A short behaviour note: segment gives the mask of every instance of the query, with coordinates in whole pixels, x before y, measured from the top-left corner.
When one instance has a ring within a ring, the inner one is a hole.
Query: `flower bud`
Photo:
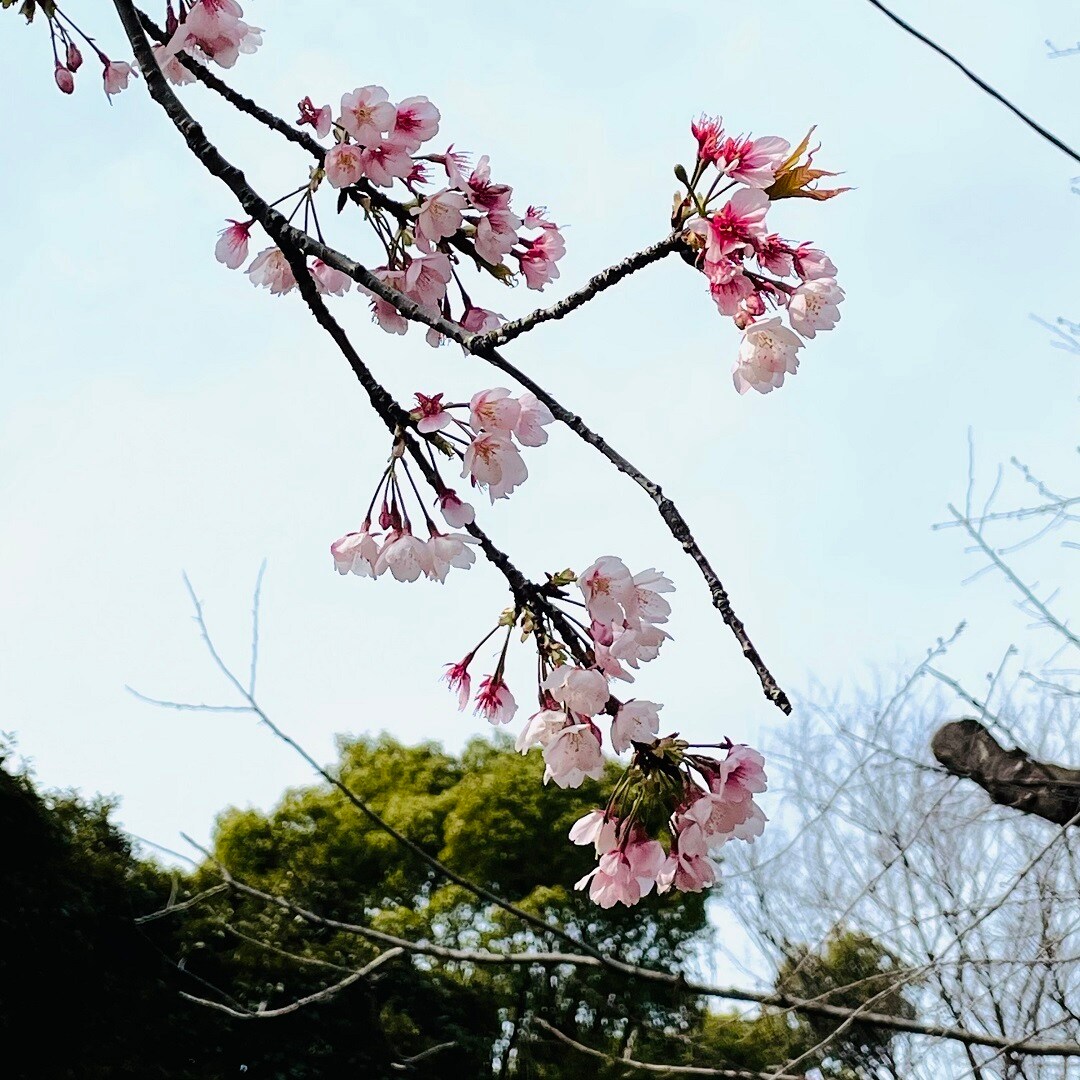
[[[54,74],[55,81],[59,89],[66,94],[72,94],[74,90],[74,79],[72,73],[65,67],[57,62]]]
[[[78,48],[73,42],[69,42],[67,49],[66,60],[66,65],[69,72],[73,73],[77,71],[82,64],[83,60],[82,56]]]

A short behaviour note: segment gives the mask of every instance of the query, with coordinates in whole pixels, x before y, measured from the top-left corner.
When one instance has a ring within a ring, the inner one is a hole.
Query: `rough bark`
[[[978,719],[964,718],[944,725],[933,736],[931,748],[937,760],[952,774],[970,779],[983,788],[994,802],[1034,815],[1063,826],[1080,821],[1080,770],[1038,761],[1019,748],[1005,749]]]

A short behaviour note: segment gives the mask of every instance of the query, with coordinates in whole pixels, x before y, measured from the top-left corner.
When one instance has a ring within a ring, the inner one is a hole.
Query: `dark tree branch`
[[[1001,746],[985,726],[973,717],[944,724],[933,736],[931,747],[936,759],[953,775],[970,779],[983,788],[994,802],[1064,826],[1080,817],[1080,770],[1035,760],[1020,748],[1008,750]]]

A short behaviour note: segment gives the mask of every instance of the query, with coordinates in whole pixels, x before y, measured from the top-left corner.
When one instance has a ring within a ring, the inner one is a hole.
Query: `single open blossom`
[[[365,174],[361,148],[349,143],[339,143],[326,152],[323,166],[329,183],[336,188],[346,187],[356,183]]]
[[[633,603],[634,591],[632,575],[624,563],[615,556],[604,556],[597,560],[580,575],[578,583],[591,618],[601,623],[609,625],[624,620],[626,613],[625,605]]]
[[[475,712],[494,725],[506,724],[512,720],[518,708],[512,694],[500,675],[485,677],[482,681],[475,700],[476,704]]]
[[[216,259],[230,269],[237,269],[247,260],[250,234],[253,220],[242,222],[231,219],[227,219],[230,225],[219,233],[219,239],[215,248],[215,255]]]
[[[780,278],[789,277],[794,274],[794,250],[776,233],[767,236],[758,242],[756,249],[756,257],[761,267]]]
[[[508,497],[517,486],[527,478],[528,472],[517,448],[508,437],[495,433],[482,433],[473,440],[464,454],[462,477],[470,477],[477,483],[486,486],[492,503],[497,499]]]
[[[475,517],[475,511],[471,504],[460,499],[452,489],[446,489],[439,494],[439,504],[442,514],[448,525],[454,528],[461,528],[473,522]]]
[[[361,287],[371,298],[371,303],[373,318],[385,332],[404,335],[408,328],[408,321],[392,303]],[[406,272],[402,270],[389,270],[385,268],[377,268],[372,273],[387,285],[400,291],[405,290]]]
[[[424,95],[403,99],[396,107],[394,120],[389,130],[389,139],[409,152],[415,152],[423,142],[428,141],[438,132],[441,115],[438,109]]]
[[[769,207],[769,199],[762,190],[742,188],[735,192],[724,206],[709,219],[706,254],[707,261],[719,261],[721,257],[753,251],[754,242],[765,237],[764,220]]]
[[[363,150],[361,156],[365,175],[376,185],[384,187],[391,187],[395,179],[403,179],[409,176],[412,170],[412,160],[408,153],[391,142],[381,142],[368,146]]]
[[[437,309],[445,294],[447,286],[452,277],[452,267],[448,256],[442,252],[415,258],[410,263],[405,273],[402,289],[407,295],[418,303],[432,309]]]
[[[432,576],[433,562],[426,543],[413,535],[407,527],[392,531],[381,548],[378,559],[375,564],[376,576],[388,569],[396,580],[404,582],[413,582],[422,576]]]
[[[618,844],[619,821],[605,811],[596,808],[578,819],[570,829],[568,836],[572,843],[581,846],[592,844],[597,854],[601,855],[615,848]]]
[[[518,239],[517,229],[522,225],[522,220],[508,210],[491,210],[477,221],[474,243],[477,254],[483,259],[494,265],[501,264],[504,256],[510,253]]]
[[[774,136],[767,136],[757,139],[728,139],[716,147],[713,159],[721,170],[732,179],[745,184],[751,188],[767,188],[772,184],[776,173],[790,153],[790,144],[787,140]]]
[[[549,437],[545,427],[554,422],[554,417],[549,408],[531,392],[525,392],[518,399],[519,413],[513,429],[514,435],[523,446],[534,447],[545,445]]]
[[[576,883],[575,888],[582,889],[588,882],[590,898],[601,907],[607,909],[619,903],[632,907],[656,885],[658,876],[664,865],[664,850],[656,840],[638,840],[627,844],[623,849],[612,849],[600,856],[598,866],[588,875]]]
[[[515,740],[515,748],[519,753],[526,754],[534,747],[544,747],[566,724],[566,717],[564,711],[546,708],[531,716]]]
[[[428,576],[433,579],[443,583],[450,568],[468,569],[475,561],[475,554],[469,545],[478,542],[470,535],[457,533],[445,534],[434,532],[426,544],[431,565]]]
[[[320,294],[342,296],[349,291],[353,283],[352,279],[346,274],[328,265],[319,258],[314,258],[310,268],[317,290]]]
[[[674,583],[662,573],[654,568],[649,568],[633,576],[632,581],[633,590],[631,603],[626,613],[636,619],[654,623],[667,622],[671,612],[670,603],[661,595],[675,591]]]
[[[195,82],[195,77],[180,60],[178,54],[169,51],[168,45],[152,45],[152,53],[157,64],[168,81],[174,85],[185,85]],[[186,52],[185,59],[196,59]]]
[[[565,243],[559,231],[553,227],[543,229],[539,237],[531,241],[526,241],[527,250],[519,256],[519,263],[528,288],[542,290],[544,286],[560,276],[556,263],[565,253]]]
[[[417,422],[417,430],[424,435],[443,429],[452,422],[453,417],[444,407],[442,400],[444,394],[440,393],[430,396],[418,392],[414,395],[418,406],[410,413]]]
[[[296,281],[288,261],[283,252],[276,247],[270,247],[259,253],[254,259],[246,272],[253,284],[269,288],[272,295],[281,295],[290,291],[295,287]]]
[[[663,642],[670,639],[670,634],[654,624],[643,621],[634,626],[628,625],[612,628],[612,642],[607,651],[616,662],[623,662],[635,669],[642,663],[656,659]]]
[[[754,794],[758,794],[767,790],[767,779],[764,767],[765,763],[763,756],[759,752],[744,744],[735,744],[729,751],[726,758],[721,762],[716,782],[710,775],[710,789],[731,798],[749,798]]]
[[[802,244],[794,252],[793,260],[795,272],[805,280],[812,280],[820,278],[830,278],[835,280],[837,276],[837,269],[827,254],[819,249],[813,248],[806,244]]]
[[[411,210],[416,217],[416,237],[435,245],[441,240],[454,235],[461,226],[462,218],[461,211],[466,208],[467,202],[464,195],[459,192],[448,189],[444,189],[424,199],[422,207]]]
[[[369,85],[342,96],[339,123],[357,143],[366,146],[380,142],[384,134],[389,132],[395,123],[397,109],[389,102],[386,90],[379,86]]]
[[[489,310],[471,305],[465,313],[461,321],[462,328],[471,333],[485,333],[499,328],[503,321],[503,316]]]
[[[66,94],[72,94],[74,90],[74,78],[72,72],[62,64],[57,62],[54,71],[54,76],[56,84],[61,91]]]
[[[700,892],[718,880],[716,866],[706,854],[690,854],[680,849],[669,855],[657,877],[657,888],[659,892],[665,892],[673,887],[680,892],[695,893]]]
[[[329,105],[325,105],[320,108],[315,108],[310,97],[308,95],[297,104],[301,115],[297,121],[298,126],[309,125],[315,130],[317,138],[324,138],[329,134],[332,123],[331,109]]]
[[[557,701],[566,706],[571,712],[584,716],[595,716],[605,709],[609,696],[607,680],[601,672],[594,669],[588,670],[565,664],[554,669],[540,685]]]
[[[459,711],[463,711],[471,695],[471,678],[468,672],[468,667],[474,657],[471,653],[461,661],[455,664],[447,664],[447,670],[442,677],[448,684],[451,690],[457,692]]]
[[[470,402],[470,425],[478,431],[500,432],[508,435],[513,432],[519,420],[521,407],[520,403],[507,388],[497,387],[479,392],[473,396]]]
[[[115,95],[127,88],[130,78],[138,77],[131,65],[125,62],[108,61],[105,65],[103,73],[104,88],[107,95]]]
[[[592,723],[581,723],[562,727],[543,747],[543,757],[546,765],[543,782],[553,781],[561,788],[579,788],[585,778],[602,779],[604,763],[599,733]]]
[[[481,211],[508,210],[512,189],[509,185],[492,182],[488,155],[482,155],[467,180],[463,182],[459,179],[455,185],[464,191],[472,206]]]
[[[659,710],[664,706],[645,700],[633,700],[621,704],[612,723],[611,732],[612,749],[617,753],[621,753],[630,748],[632,742],[652,742],[659,732]]]
[[[786,374],[795,374],[798,366],[797,352],[804,344],[795,333],[783,326],[778,316],[767,320],[752,324],[745,332],[733,373],[733,379],[737,390],[742,394],[752,388],[764,394],[782,385]]]
[[[839,305],[845,295],[832,278],[817,278],[806,281],[796,289],[788,304],[789,319],[793,328],[805,337],[813,339],[818,330],[828,330],[834,328],[840,318]]]
[[[352,573],[357,576],[376,576],[374,567],[379,553],[379,543],[369,532],[366,524],[359,532],[349,533],[332,543],[330,548],[336,570],[342,575]]]

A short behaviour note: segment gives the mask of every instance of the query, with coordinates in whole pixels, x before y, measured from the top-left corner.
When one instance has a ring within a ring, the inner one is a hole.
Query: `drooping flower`
[[[106,95],[113,96],[127,88],[130,78],[138,76],[131,65],[125,62],[106,61],[103,72],[103,82]]]
[[[500,675],[486,676],[482,681],[475,700],[476,704],[475,713],[486,719],[493,725],[499,725],[509,723],[517,712],[517,705],[512,694]]]
[[[474,243],[477,254],[486,261],[494,265],[500,265],[504,256],[510,253],[518,239],[517,229],[521,226],[522,220],[508,210],[491,210],[477,221]]]
[[[460,499],[452,489],[444,489],[439,496],[440,509],[447,524],[454,528],[460,528],[473,522],[475,517],[475,511],[471,504]]]
[[[466,534],[455,533],[445,534],[434,531],[427,543],[427,547],[431,568],[428,572],[429,577],[440,582],[444,581],[450,568],[468,569],[475,561],[475,554],[470,545],[478,543],[473,537]]]
[[[407,527],[392,531],[381,548],[374,570],[377,575],[388,569],[396,580],[404,582],[413,582],[422,576],[431,576],[433,568],[431,556],[426,543],[413,535]]]
[[[215,249],[215,255],[216,259],[230,269],[238,269],[247,259],[250,234],[254,221],[250,220],[242,222],[231,219],[227,219],[229,223],[228,227],[221,231]]]
[[[590,899],[606,910],[618,903],[633,906],[655,886],[665,861],[663,848],[656,840],[636,839],[627,844],[624,848],[608,850],[600,856],[598,866],[589,874],[576,883],[575,889],[583,889],[588,882]]]
[[[605,709],[609,696],[607,680],[601,672],[594,669],[584,669],[565,663],[551,671],[541,685],[554,699],[574,713],[583,716],[595,716]]]
[[[835,280],[837,276],[837,269],[828,255],[824,251],[811,247],[807,244],[802,244],[795,250],[793,259],[795,272],[805,280],[812,280],[820,278],[830,278]]]
[[[645,700],[631,700],[620,705],[611,726],[611,741],[613,750],[617,753],[622,753],[630,747],[633,742],[652,742],[659,732],[659,711],[664,706]]]
[[[253,54],[262,43],[261,28],[250,26],[242,20],[243,9],[233,0],[196,0],[189,6],[183,22],[179,24],[166,47],[166,52],[174,57],[181,51],[195,49],[224,68],[231,68],[241,53]]]
[[[523,446],[536,447],[546,444],[549,434],[544,430],[545,426],[554,422],[554,417],[548,407],[531,392],[525,392],[519,398],[519,415],[513,429],[514,435]]]
[[[621,560],[614,556],[604,556],[597,560],[580,575],[578,583],[591,618],[601,623],[610,625],[623,620],[626,614],[624,605],[632,602],[634,591],[633,581],[629,570]]]
[[[195,77],[180,60],[178,54],[169,51],[168,46],[159,44],[152,46],[152,52],[155,60],[167,80],[174,85],[185,85],[195,82]],[[185,53],[185,59],[197,60],[198,58],[189,53]]]
[[[385,332],[404,335],[408,328],[408,321],[392,303],[373,293],[361,285],[361,289],[371,297],[371,306],[374,319]],[[391,270],[384,268],[378,268],[372,271],[383,283],[402,292],[405,287],[406,272],[402,270]]]
[[[752,388],[763,394],[782,385],[786,374],[795,374],[798,366],[798,351],[804,344],[795,333],[783,326],[779,317],[774,317],[767,320],[750,325],[745,332],[733,371],[733,380],[738,393],[743,393]]]
[[[284,253],[275,246],[263,250],[254,259],[246,272],[253,284],[269,288],[272,295],[282,295],[292,290],[296,285],[295,277]]]
[[[497,498],[505,498],[528,477],[528,472],[517,448],[508,437],[497,433],[482,433],[473,440],[464,455],[462,477],[470,477],[476,482],[487,487],[492,504]]]
[[[828,330],[834,328],[840,318],[839,304],[844,298],[843,292],[832,278],[816,278],[806,281],[796,289],[788,304],[789,317],[792,327],[805,337],[812,339],[819,330]]]
[[[565,253],[565,243],[560,232],[555,227],[543,229],[539,237],[531,241],[526,241],[527,250],[517,257],[528,288],[539,290],[560,276],[556,263]]]
[[[329,104],[316,108],[313,104],[310,96],[306,96],[298,104],[300,115],[296,126],[310,125],[314,130],[318,138],[324,138],[329,134],[332,124],[331,108]]]
[[[545,746],[566,723],[565,713],[560,710],[545,708],[530,717],[515,741],[515,749],[522,754],[527,754],[531,748]]]
[[[336,570],[342,575],[352,574],[363,577],[375,577],[375,565],[379,551],[379,542],[368,532],[368,523],[358,532],[349,533],[332,543],[330,548]]]
[[[448,684],[451,690],[458,693],[458,705],[459,711],[463,711],[471,695],[471,678],[468,672],[468,668],[473,658],[473,654],[471,653],[460,662],[446,665],[447,670],[442,677]]]
[[[598,780],[603,776],[604,764],[599,733],[593,723],[580,723],[562,727],[545,745],[542,752],[546,767],[543,782],[553,781],[561,788],[578,788],[587,777]]]
[[[315,258],[311,265],[310,270],[318,292],[324,295],[344,296],[350,289],[353,283],[352,279],[346,274],[328,265],[319,258]]]

